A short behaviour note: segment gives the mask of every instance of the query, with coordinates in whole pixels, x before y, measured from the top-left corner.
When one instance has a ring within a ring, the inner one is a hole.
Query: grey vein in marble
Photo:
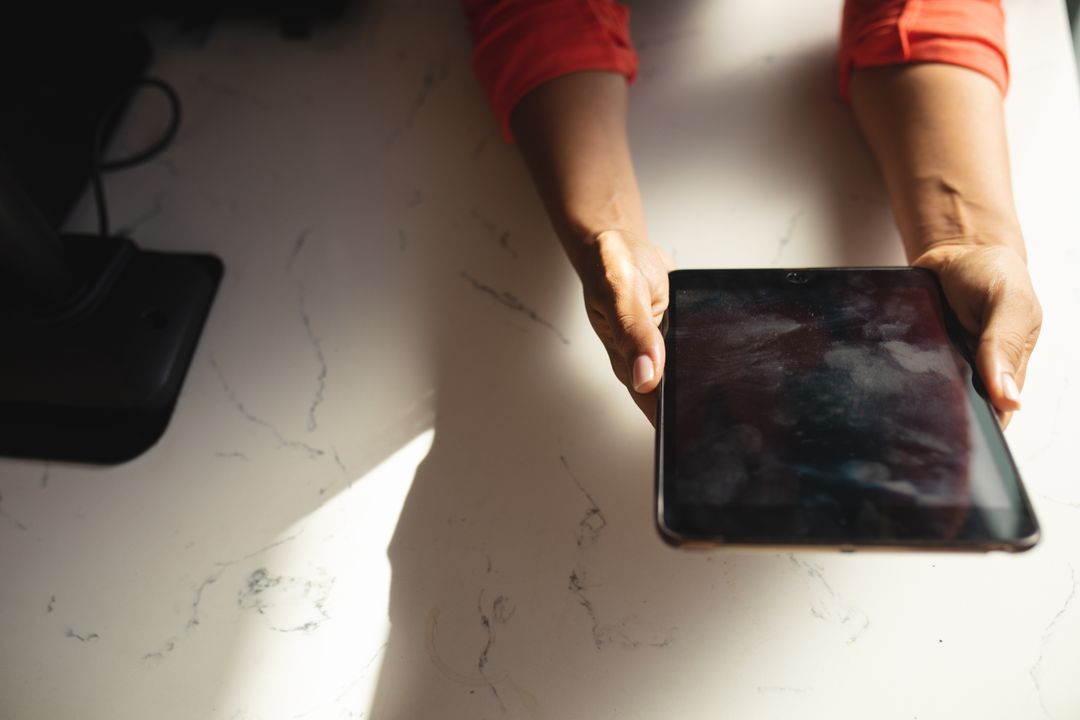
[[[211,355],[210,362],[217,374],[224,390],[241,415],[251,422],[267,429],[272,433],[279,447],[287,447],[302,451],[311,459],[324,455],[326,452],[301,441],[286,439],[274,425],[250,412],[238,398],[228,382],[215,357]]]
[[[477,669],[485,681],[502,712],[506,713],[507,709],[494,683],[487,676],[485,669],[488,663],[488,656],[496,640],[496,625],[507,623],[512,616],[516,608],[508,606],[508,598],[504,595],[499,595],[493,600],[490,616],[484,606],[484,589],[481,588],[477,602],[477,609],[481,625],[486,634],[486,640],[477,661]],[[488,563],[488,572],[491,572],[490,557]]]
[[[303,533],[302,529],[301,531],[232,560],[215,562],[216,570],[201,581],[194,591],[190,614],[179,634],[171,636],[162,642],[157,650],[145,653],[142,658],[143,662],[159,662],[176,649],[177,645],[182,638],[197,628],[200,624],[201,606],[203,598],[203,594],[207,587],[217,582],[228,569],[238,564],[255,557],[272,549],[295,539]]]
[[[161,215],[164,211],[164,192],[158,192],[155,196],[151,207],[122,227],[116,230],[117,235],[129,237],[133,235],[138,228],[148,223]]]
[[[851,635],[847,638],[846,643],[851,644],[857,641],[869,625],[870,621],[866,614],[860,609],[844,604],[837,595],[825,577],[822,568],[796,557],[788,552],[787,557],[810,581],[812,593],[814,587],[818,587],[817,597],[813,598],[810,608],[811,616],[821,620],[855,628]]]
[[[51,470],[51,465],[48,463],[46,463],[39,482],[41,489],[46,489],[50,478]]]
[[[333,579],[328,583],[307,579],[280,575],[271,575],[263,566],[253,571],[248,577],[237,596],[237,604],[240,609],[254,609],[259,615],[268,616],[268,612],[278,605],[287,602],[293,597],[300,597],[311,606],[317,616],[296,625],[280,625],[268,619],[268,627],[272,630],[283,633],[300,632],[310,632],[318,629],[324,621],[331,619],[325,608],[333,583]]]
[[[1065,500],[1060,498],[1043,493],[1037,493],[1039,497],[1058,505],[1074,509],[1080,509],[1080,501]]]
[[[310,238],[314,227],[309,226],[305,228],[299,233],[295,239],[285,266],[286,273],[290,272],[293,265]]]
[[[600,534],[607,525],[606,519],[597,503],[572,470],[565,456],[560,454],[560,460],[570,479],[585,498],[589,505],[575,532],[577,547],[582,547],[595,544]]]
[[[1043,439],[1038,448],[1031,452],[1026,454],[1025,462],[1035,462],[1043,455],[1057,445],[1059,434],[1058,429],[1060,425],[1064,401],[1068,396],[1069,378],[1064,378],[1060,388],[1056,393],[1056,402],[1049,430],[1043,434]]]
[[[311,103],[312,97],[307,94],[298,94],[293,97],[270,101],[244,89],[212,79],[207,74],[201,74],[195,79],[198,85],[215,94],[245,103],[264,110],[303,106]]]
[[[224,451],[216,451],[213,457],[225,459],[237,459],[245,461],[249,461],[249,457],[245,453],[237,451],[232,451],[228,452]]]
[[[471,158],[474,160],[478,158],[490,141],[496,137],[496,131],[491,131],[486,134],[475,144],[471,153]]]
[[[783,253],[793,237],[793,234],[803,213],[800,211],[791,216],[785,234],[779,240],[775,256],[772,262],[772,266],[777,266]]]
[[[99,640],[100,638],[99,634],[92,632],[85,634],[76,633],[73,629],[68,628],[65,633],[65,637],[78,640],[83,643],[93,642]]]
[[[419,114],[427,103],[432,92],[445,81],[449,75],[450,65],[448,60],[444,59],[438,60],[430,59],[421,80],[420,87],[406,114],[404,121],[392,131],[386,142],[387,145],[391,145],[403,134],[412,128]]]
[[[570,345],[569,341],[558,328],[540,316],[536,312],[510,293],[505,291],[501,292],[492,287],[481,282],[465,271],[461,271],[461,276],[477,290],[492,297],[499,303],[511,309],[524,315],[534,322],[548,329],[556,335],[564,345]]]
[[[56,599],[55,595],[51,595],[46,608],[46,613],[49,614],[53,612]]]
[[[316,414],[319,407],[323,401],[328,369],[320,338],[315,335],[306,306],[306,296],[302,285],[299,289],[299,308],[302,322],[309,341],[313,348],[319,365],[319,369],[316,380],[316,390],[308,411],[307,430],[312,433],[318,426]]]
[[[585,610],[592,626],[591,633],[594,645],[599,651],[613,645],[632,650],[642,647],[661,648],[667,647],[674,641],[676,628],[672,627],[659,634],[651,633],[651,637],[634,637],[640,633],[649,634],[648,628],[634,627],[641,624],[639,619],[634,614],[620,618],[615,624],[601,623],[591,600],[586,593],[588,587],[585,583],[585,570],[579,567],[572,572],[569,578],[568,588]]]
[[[480,213],[478,209],[474,207],[470,213],[473,219],[483,227],[487,234],[495,240],[501,249],[511,254],[515,260],[518,256],[517,250],[510,244],[511,233],[509,229],[504,229],[500,231],[499,227],[490,219]]]
[[[342,472],[343,476],[348,480],[351,479],[349,472],[341,458],[337,449],[336,446],[331,445],[331,451],[334,462]]]
[[[331,445],[331,455],[335,464],[341,472],[346,483],[346,487],[351,487],[354,479],[352,478],[335,445]],[[318,489],[318,494],[323,495],[331,488],[338,484],[337,480],[332,482]]]
[[[1041,638],[1039,654],[1037,659],[1030,669],[1029,673],[1036,691],[1043,714],[1047,717],[1051,717],[1044,700],[1040,679],[1041,668],[1049,642],[1053,635],[1059,622],[1069,609],[1076,595],[1077,584],[1074,566],[1069,566],[1070,576],[1070,589],[1062,605],[1052,618],[1045,628]]]
[[[12,517],[3,509],[3,501],[2,494],[0,494],[0,518],[8,523],[20,531],[26,531],[27,527],[23,523]]]

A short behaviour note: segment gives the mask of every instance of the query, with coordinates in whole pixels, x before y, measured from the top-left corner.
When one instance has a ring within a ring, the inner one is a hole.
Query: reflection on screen
[[[1009,508],[1006,485],[987,445],[986,430],[972,412],[970,367],[949,341],[933,283],[917,282],[880,285],[873,272],[817,273],[809,283],[794,288],[785,283],[729,282],[713,289],[676,289],[673,299],[679,321],[667,339],[675,357],[673,393],[675,478],[666,488],[666,502],[681,508],[692,525],[724,509],[728,525],[761,521],[753,509],[793,509],[790,515],[767,514],[772,522],[801,524],[779,530],[823,536],[956,537],[965,525],[973,502],[981,508]]]

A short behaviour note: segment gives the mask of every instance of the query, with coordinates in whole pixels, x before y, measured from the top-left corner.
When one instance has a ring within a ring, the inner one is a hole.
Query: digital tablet
[[[670,274],[670,303],[663,324],[667,359],[658,399],[656,489],[658,531],[675,544],[713,544],[801,546],[1019,551],[1032,547],[1038,539],[1037,522],[1000,429],[934,273],[912,268],[837,269],[676,271]]]

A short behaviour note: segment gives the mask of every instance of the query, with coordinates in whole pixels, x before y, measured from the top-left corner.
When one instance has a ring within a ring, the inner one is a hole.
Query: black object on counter
[[[140,250],[128,238],[54,234],[16,183],[0,166],[0,455],[101,463],[121,462],[140,455],[160,438],[169,422],[196,345],[224,270],[219,260],[209,255],[160,253]]]

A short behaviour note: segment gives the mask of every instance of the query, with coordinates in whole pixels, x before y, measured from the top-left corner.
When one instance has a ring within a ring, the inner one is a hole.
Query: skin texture
[[[950,304],[976,346],[976,364],[1004,425],[1018,406],[1028,360],[1039,334],[1042,316],[1026,267],[1026,255],[1012,196],[1001,95],[992,81],[976,72],[954,66],[928,63],[855,71],[851,81],[852,106],[858,122],[883,172],[909,262],[937,272]],[[667,272],[673,268],[669,257],[647,240],[642,203],[634,174],[626,132],[626,83],[621,75],[602,72],[581,72],[559,77],[533,90],[517,105],[510,120],[513,132],[567,255],[581,279],[589,320],[608,352],[614,372],[650,421],[655,421],[655,393],[666,357],[658,326],[668,303]]]
[[[663,339],[658,327],[668,303],[667,273],[674,267],[666,253],[648,242],[642,204],[632,164],[626,132],[627,86],[622,75],[603,72],[582,72],[559,77],[533,90],[517,105],[511,118],[511,127],[560,240],[583,285],[584,300],[590,322],[606,348],[615,373],[648,418],[654,418],[657,387],[665,360]]]
[[[1003,425],[1020,406],[1019,391],[1023,386],[1028,362],[1041,328],[1042,312],[1026,266],[1026,251],[1013,200],[1001,93],[993,82],[978,72],[946,64],[920,64],[861,70],[853,74],[851,85],[852,106],[857,120],[881,167],[910,264],[934,270],[941,280],[947,300],[974,343],[976,365]]]

